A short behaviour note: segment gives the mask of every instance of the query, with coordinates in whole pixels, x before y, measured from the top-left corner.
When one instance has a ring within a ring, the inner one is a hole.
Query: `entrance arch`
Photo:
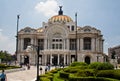
[[[52,65],[55,65],[55,67],[58,63],[58,56],[54,54],[53,56],[52,54]]]
[[[24,63],[25,65],[29,64],[29,56],[25,55],[24,58]]]
[[[90,58],[91,57],[87,56],[85,58],[85,63],[90,64]]]

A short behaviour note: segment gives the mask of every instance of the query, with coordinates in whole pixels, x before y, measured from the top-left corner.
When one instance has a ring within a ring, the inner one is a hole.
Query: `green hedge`
[[[70,80],[68,81],[119,81],[119,80],[107,78],[97,77],[72,77],[68,79]]]
[[[57,73],[59,71],[56,69],[54,69],[49,72],[53,73]]]
[[[102,70],[97,73],[97,77],[106,77],[110,78],[119,79],[120,81],[120,70]]]
[[[40,81],[49,81],[51,80],[46,77],[40,77]]]
[[[100,63],[102,64],[98,65],[97,70],[113,70],[114,68],[114,66],[112,64],[108,63]]]
[[[69,77],[69,73],[63,72],[61,71],[59,74],[60,77],[66,79],[70,78]]]
[[[64,72],[73,73],[77,73],[79,69],[80,70],[83,69],[81,70],[87,69],[87,66],[74,66],[76,67],[72,67],[64,68],[63,70]]]
[[[44,75],[40,75],[40,81],[53,81],[53,76],[49,75],[50,74],[46,74]]]
[[[90,69],[101,70],[113,70],[114,68],[115,67],[111,64],[109,63],[105,63],[95,62],[93,64],[92,62],[89,66]]]
[[[73,67],[78,66],[87,66],[88,64],[84,62],[74,62],[69,66]]]
[[[15,66],[11,66],[3,64],[0,64],[0,70],[5,69],[12,69],[19,68],[21,67]]]
[[[77,71],[76,76],[83,77],[94,76],[95,71],[92,69],[86,69],[84,70],[78,70],[78,73]]]

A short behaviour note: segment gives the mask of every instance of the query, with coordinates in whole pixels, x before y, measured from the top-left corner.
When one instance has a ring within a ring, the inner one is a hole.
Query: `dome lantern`
[[[59,6],[60,10],[58,11],[58,15],[56,15],[50,18],[49,21],[50,22],[72,22],[70,21],[74,22],[73,21],[69,16],[65,15],[63,15],[63,13],[62,6]]]
[[[59,6],[60,10],[59,9],[58,15],[63,15],[62,6]]]

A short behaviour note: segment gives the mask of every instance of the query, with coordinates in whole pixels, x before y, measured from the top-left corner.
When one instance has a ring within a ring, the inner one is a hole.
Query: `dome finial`
[[[58,15],[63,15],[62,6],[59,6],[60,9]]]

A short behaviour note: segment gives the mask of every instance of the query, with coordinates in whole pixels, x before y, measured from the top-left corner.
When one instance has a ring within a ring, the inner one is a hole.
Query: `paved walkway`
[[[7,81],[30,81],[36,77],[36,67],[33,66],[32,65],[30,70],[27,70],[27,68],[25,66],[26,70],[22,71],[14,72],[5,74],[7,75]]]
[[[14,72],[5,74],[7,75],[7,81],[35,81],[36,80],[37,68],[36,66],[31,66],[30,70],[27,70],[27,67],[26,70],[22,71]],[[43,70],[43,74],[44,72],[44,70],[45,66],[42,66]]]

